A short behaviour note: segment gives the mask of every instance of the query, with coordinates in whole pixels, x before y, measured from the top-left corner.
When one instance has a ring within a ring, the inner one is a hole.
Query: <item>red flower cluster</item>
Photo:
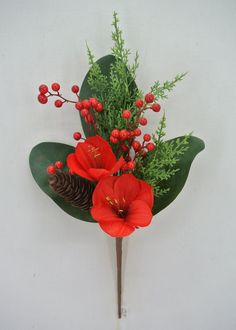
[[[70,154],[67,159],[67,163],[68,167],[72,172],[77,174],[89,180],[96,181],[100,180],[102,177],[116,173],[121,167],[124,163],[124,159],[122,157],[117,161],[115,156],[109,143],[97,135],[86,139],[85,142],[79,142],[75,149],[75,153]]]
[[[100,227],[109,235],[115,237],[122,237],[130,235],[136,228],[148,226],[150,223],[152,218],[153,196],[153,191],[150,185],[148,185],[145,181],[137,179],[136,177],[131,174],[124,174],[120,176],[112,176],[104,178],[99,182],[93,194],[93,206],[91,210],[91,213],[94,219],[99,222]]]

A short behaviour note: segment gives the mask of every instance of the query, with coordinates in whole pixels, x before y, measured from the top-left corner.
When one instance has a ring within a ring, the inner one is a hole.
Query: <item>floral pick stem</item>
[[[120,320],[121,316],[121,307],[122,289],[122,238],[116,238],[116,250],[117,268],[117,289],[118,313],[118,317]]]

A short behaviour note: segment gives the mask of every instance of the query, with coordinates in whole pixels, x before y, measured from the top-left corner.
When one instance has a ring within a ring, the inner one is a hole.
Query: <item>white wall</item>
[[[151,1],[131,0],[127,1],[91,0],[6,1],[0,0],[0,36],[1,150],[0,293],[0,330],[95,330],[127,329],[132,330],[225,330],[236,329],[235,302],[236,251],[235,246],[236,221],[234,216],[235,178],[235,88],[236,84],[235,55],[236,2],[232,0],[171,1],[167,0]],[[40,83],[60,82],[66,91],[75,82],[81,83],[87,69],[85,39],[98,57],[105,55],[111,46],[110,32],[113,9],[118,11],[128,46],[134,50],[139,49],[141,59],[137,82],[146,92],[155,79],[168,79],[180,72],[189,71],[188,76],[163,104],[168,116],[168,138],[192,131],[206,141],[206,150],[198,156],[194,163],[187,183],[182,193],[173,204],[157,216],[150,227],[138,231],[129,238],[125,270],[124,304],[128,311],[127,317],[119,326],[116,317],[114,242],[95,225],[76,220],[63,213],[48,197],[41,192],[31,177],[28,165],[28,154],[33,146],[42,141],[57,141],[73,143],[71,135],[80,125],[78,114],[69,107],[63,111],[55,109],[49,105],[44,107],[36,102],[37,88]]]

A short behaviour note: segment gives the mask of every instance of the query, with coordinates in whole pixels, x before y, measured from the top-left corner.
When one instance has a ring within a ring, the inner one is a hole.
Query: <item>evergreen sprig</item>
[[[187,75],[187,71],[186,73],[179,74],[175,76],[175,78],[171,81],[166,81],[162,84],[161,85],[160,81],[156,81],[152,87],[151,88],[151,92],[159,99],[165,99],[169,96],[167,96],[167,92],[169,92],[173,90],[177,83],[178,82],[183,80],[183,78]]]
[[[155,149],[151,152],[149,152],[145,158],[139,158],[135,175],[149,183],[153,187],[155,196],[159,197],[168,192],[170,188],[161,188],[163,182],[171,178],[175,173],[179,171],[178,164],[177,164],[181,155],[188,149],[189,141],[191,134],[185,135],[183,139],[178,138],[174,140],[164,141],[165,132],[166,124],[166,118],[164,114],[155,133],[152,137],[153,141],[155,144]]]

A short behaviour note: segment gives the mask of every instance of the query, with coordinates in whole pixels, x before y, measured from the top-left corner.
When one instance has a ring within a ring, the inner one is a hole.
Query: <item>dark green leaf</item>
[[[91,216],[89,211],[84,211],[78,208],[72,206],[68,203],[63,200],[62,198],[55,194],[49,186],[48,181],[49,176],[46,171],[47,167],[55,163],[55,161],[60,160],[66,163],[66,159],[69,153],[74,152],[74,147],[65,144],[50,142],[44,142],[35,146],[30,153],[29,162],[32,174],[35,180],[41,189],[61,208],[67,213],[72,216],[80,220],[91,222],[95,222],[94,221]]]
[[[157,214],[171,203],[178,195],[181,191],[187,179],[190,168],[193,161],[195,157],[199,152],[203,150],[205,146],[203,141],[197,137],[191,136],[190,138],[188,150],[180,157],[180,159],[176,165],[176,168],[180,168],[178,172],[168,180],[163,182],[160,186],[162,188],[170,188],[170,191],[158,198],[155,198],[153,210],[153,214]],[[168,143],[173,140],[176,140],[177,138],[165,142]],[[181,140],[185,137],[180,137]]]

